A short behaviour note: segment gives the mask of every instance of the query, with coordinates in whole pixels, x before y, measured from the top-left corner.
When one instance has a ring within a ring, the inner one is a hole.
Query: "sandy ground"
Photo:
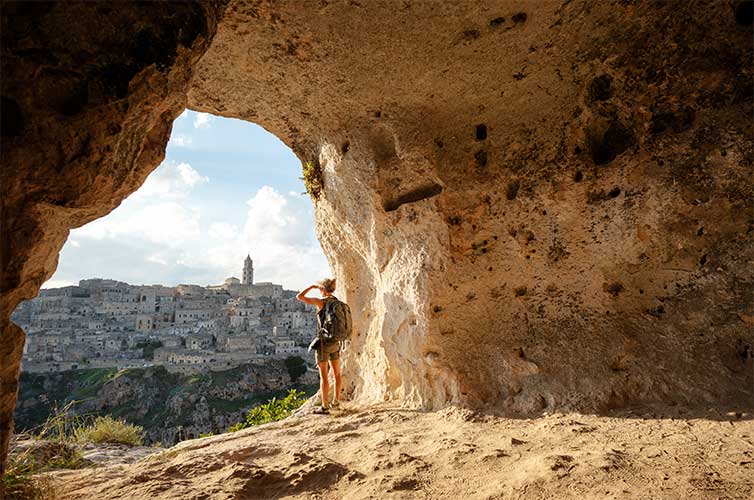
[[[334,499],[541,499],[637,498],[646,499],[754,499],[754,422],[752,413],[724,414],[711,410],[692,414],[646,409],[605,416],[574,414],[551,414],[532,419],[512,419],[478,414],[459,407],[425,413],[384,406],[358,410],[347,406],[336,415],[325,416],[304,414],[273,424],[224,435],[188,441],[132,464],[58,473],[66,499],[258,499],[283,498]]]

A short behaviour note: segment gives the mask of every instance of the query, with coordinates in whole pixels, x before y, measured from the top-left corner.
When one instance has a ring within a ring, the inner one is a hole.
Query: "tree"
[[[296,356],[290,356],[285,359],[285,364],[290,376],[292,381],[294,382],[304,374],[307,370],[305,360],[300,357]]]

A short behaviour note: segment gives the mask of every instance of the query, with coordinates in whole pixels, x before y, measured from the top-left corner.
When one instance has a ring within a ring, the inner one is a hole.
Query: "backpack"
[[[347,304],[333,297],[325,300],[325,305],[318,314],[319,327],[318,336],[324,343],[343,342],[351,337],[352,331],[352,324],[350,308]]]

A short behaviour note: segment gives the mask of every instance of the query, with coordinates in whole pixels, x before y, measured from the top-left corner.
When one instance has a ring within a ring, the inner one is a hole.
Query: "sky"
[[[164,162],[152,172],[143,185],[108,215],[72,231],[60,255],[57,271],[42,287],[49,288],[78,284],[79,279],[108,278],[135,284],[160,284],[171,286],[182,283],[203,285],[218,284],[231,275],[241,279],[243,260],[248,253],[254,261],[254,282],[276,282],[288,289],[300,289],[331,274],[315,233],[313,207],[301,179],[301,164],[291,150],[272,134],[255,124],[186,110],[175,120]]]

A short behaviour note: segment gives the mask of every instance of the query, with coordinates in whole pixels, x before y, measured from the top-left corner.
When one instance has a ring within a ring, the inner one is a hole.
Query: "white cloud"
[[[199,184],[209,181],[209,178],[201,175],[188,164],[186,163],[179,163],[176,168],[180,174],[181,178],[187,187],[192,188]]]
[[[307,205],[296,201],[292,204],[286,197],[270,186],[263,186],[247,203],[248,209],[245,222],[242,229],[222,223],[211,224],[211,234],[218,244],[208,249],[206,255],[207,263],[212,263],[225,271],[225,276],[239,275],[244,257],[249,253],[254,261],[255,281],[270,281],[300,288],[313,281],[330,275],[329,267],[316,239],[310,216],[306,211]]]
[[[193,123],[194,129],[206,128],[210,126],[215,117],[207,113],[196,112]]]
[[[174,145],[180,147],[189,147],[193,142],[192,138],[181,134],[174,134],[170,139],[170,143]]]
[[[179,163],[171,161],[166,161],[151,173],[144,183],[127,201],[134,199],[155,199],[160,197],[165,198],[185,198],[197,186],[204,183],[209,182],[209,178],[202,175],[189,164],[183,162]]]
[[[108,216],[94,221],[70,233],[78,239],[87,238],[99,240],[108,239],[122,239],[128,242],[143,241],[176,248],[200,237],[199,211],[185,201],[195,187],[210,180],[206,177],[201,175],[187,163],[164,162],[147,179],[140,189],[128,198]]]
[[[71,281],[64,280],[50,279],[43,284],[40,288],[58,288],[62,287],[78,285],[78,284]]]
[[[283,234],[290,234],[289,227],[297,223],[296,217],[288,207],[288,202],[285,197],[269,186],[262,186],[254,197],[248,200],[247,204],[249,208],[245,225],[244,232],[249,236],[265,237],[275,240],[279,239]]]
[[[162,265],[167,265],[167,262],[159,256],[157,255],[150,255],[147,259],[148,261],[156,263]]]
[[[71,234],[79,238],[112,239],[144,240],[170,247],[179,247],[191,240],[200,237],[200,232],[198,219],[200,215],[194,210],[173,202],[162,202],[132,208],[128,207],[121,209],[123,205],[106,218],[99,219],[81,228],[73,230]]]
[[[217,222],[211,224],[209,230],[209,235],[211,239],[216,240],[230,240],[236,238],[240,231],[238,227],[234,225],[224,222]]]
[[[78,241],[71,239],[69,239],[68,242],[71,246],[76,247],[80,247],[80,243]]]

